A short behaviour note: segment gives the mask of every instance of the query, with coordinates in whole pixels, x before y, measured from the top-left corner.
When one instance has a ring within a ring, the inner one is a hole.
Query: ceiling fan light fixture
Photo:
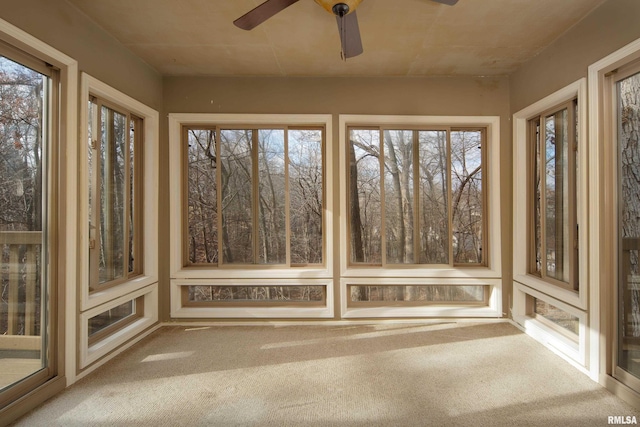
[[[341,5],[346,5],[347,14],[353,12],[361,2],[363,0],[344,0],[340,1],[330,0],[315,0],[316,3],[320,5],[326,10],[333,15],[340,15],[334,9],[334,7],[339,6],[335,9],[344,11],[345,7]]]

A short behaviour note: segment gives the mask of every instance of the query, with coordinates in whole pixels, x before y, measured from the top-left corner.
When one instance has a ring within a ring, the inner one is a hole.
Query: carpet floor
[[[470,323],[453,321],[438,323],[377,323],[352,325],[163,327],[18,421],[16,426],[299,426],[582,426],[606,426],[609,416],[640,416],[640,412],[619,399],[509,323]]]

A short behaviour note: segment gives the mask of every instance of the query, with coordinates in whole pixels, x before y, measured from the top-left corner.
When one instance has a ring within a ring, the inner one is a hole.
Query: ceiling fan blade
[[[432,0],[432,1],[443,4],[451,6],[455,5],[458,1],[459,0]]]
[[[354,11],[342,17],[336,16],[340,36],[343,55],[345,59],[359,55],[363,53],[363,48],[359,28],[356,12]]]
[[[246,30],[251,30],[284,9],[300,0],[268,0],[266,1],[250,11],[233,22],[239,28]]]

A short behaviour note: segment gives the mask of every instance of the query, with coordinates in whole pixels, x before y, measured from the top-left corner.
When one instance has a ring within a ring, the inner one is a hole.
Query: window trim
[[[262,279],[268,270],[270,277],[278,278],[323,279],[332,278],[333,268],[333,205],[332,142],[332,115],[296,114],[225,114],[203,113],[169,113],[170,200],[170,236],[172,244],[170,251],[170,279],[210,279],[243,278]],[[303,267],[292,267],[252,265],[225,266],[224,268],[204,266],[185,266],[185,250],[184,219],[185,169],[182,150],[182,138],[183,126],[196,125],[205,127],[213,125],[244,126],[254,127],[284,125],[291,127],[306,126],[322,126],[325,130],[324,177],[325,195],[324,242],[325,246],[324,265],[311,265]]]
[[[486,254],[487,266],[469,265],[428,265],[412,264],[408,266],[393,265],[384,267],[350,265],[348,242],[344,238],[340,243],[340,269],[342,277],[361,277],[366,276],[384,278],[406,277],[445,278],[449,279],[474,277],[479,278],[501,278],[502,273],[501,260],[500,188],[500,116],[403,116],[381,115],[339,115],[340,157],[340,195],[348,195],[347,180],[347,132],[349,127],[358,127],[365,128],[373,126],[428,127],[441,126],[455,128],[460,127],[471,128],[475,127],[486,128],[486,149],[485,153],[486,167],[486,181],[482,184],[485,190],[486,210],[486,243],[489,249]],[[345,236],[348,231],[348,208],[343,200],[340,210],[340,234]]]
[[[583,78],[513,114],[513,128],[514,142],[513,165],[513,280],[516,282],[585,311],[588,303],[587,299],[588,255],[588,219],[587,214],[589,207],[587,189],[588,170],[587,125],[586,79]],[[583,284],[577,292],[551,283],[529,273],[530,256],[529,239],[530,191],[530,175],[521,171],[530,171],[531,151],[528,142],[529,131],[528,120],[575,98],[578,99],[577,115],[578,125],[578,162],[580,168],[576,175],[576,194],[580,197],[576,207],[577,223],[582,225],[578,232],[579,251],[578,258],[578,281]],[[514,308],[514,316],[518,315]]]
[[[122,295],[133,292],[158,281],[158,252],[157,245],[158,223],[158,210],[151,207],[158,206],[159,166],[158,147],[159,125],[159,113],[147,106],[83,72],[81,76],[80,117],[80,136],[88,135],[88,110],[89,96],[94,95],[111,104],[116,105],[143,119],[143,134],[145,139],[143,143],[142,175],[141,180],[143,184],[142,205],[146,207],[142,215],[142,227],[143,265],[140,274],[111,287],[90,292],[87,280],[89,276],[89,258],[88,186],[83,184],[88,182],[87,144],[82,140],[78,148],[79,170],[79,217],[78,260],[80,279],[80,311],[83,312],[112,300]]]

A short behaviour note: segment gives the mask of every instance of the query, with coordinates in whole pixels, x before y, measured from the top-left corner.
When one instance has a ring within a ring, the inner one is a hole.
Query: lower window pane
[[[324,302],[325,298],[324,293],[324,286],[317,286],[313,285],[303,286],[298,285],[280,286],[229,286],[207,285],[195,285],[193,286],[188,286],[188,301],[192,303],[211,302],[294,302]]]
[[[132,300],[108,310],[89,319],[89,337],[90,337],[107,328],[113,326],[136,313],[135,306],[135,300]]]
[[[534,310],[536,314],[548,320],[574,334],[578,336],[579,326],[579,321],[578,317],[572,315],[546,302],[539,299],[535,299]]]
[[[420,302],[425,304],[436,303],[485,303],[485,290],[486,286],[481,285],[467,286],[421,285],[384,285],[380,286],[360,285],[352,285],[349,292],[350,298],[350,302],[356,303],[363,302]]]

